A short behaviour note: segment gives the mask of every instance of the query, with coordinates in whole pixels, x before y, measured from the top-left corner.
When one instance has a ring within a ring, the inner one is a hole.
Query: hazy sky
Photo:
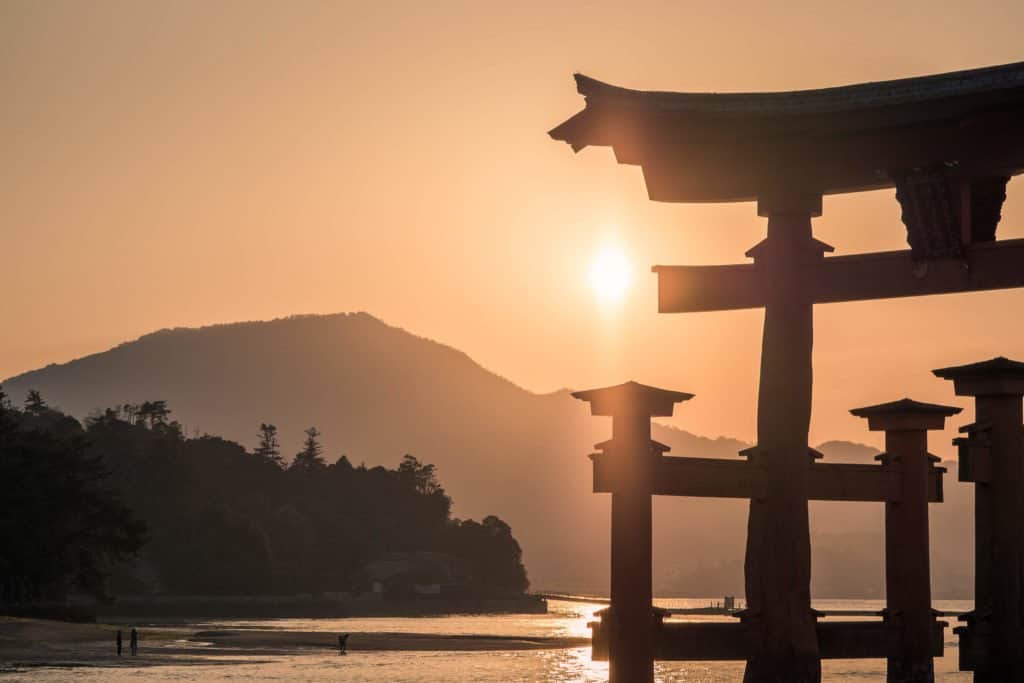
[[[605,148],[573,153],[544,134],[583,105],[570,78],[574,70],[630,87],[703,91],[795,89],[889,78],[1024,60],[1022,2],[697,3],[297,2],[0,2],[0,321],[0,377],[91,353],[158,328],[364,309],[391,323],[463,349],[483,365],[535,391],[601,385],[629,378],[698,394],[675,422],[698,433],[752,439],[762,312],[658,316],[651,264],[743,263],[743,252],[763,237],[765,228],[751,204],[688,206],[649,202],[637,168],[617,165]],[[954,403],[950,387],[929,374],[936,367],[999,355],[1024,357],[1023,291],[816,307],[816,391],[812,441],[843,438],[879,443],[847,409],[906,396]],[[814,232],[841,254],[906,246],[893,191],[827,198]],[[594,295],[586,274],[595,255],[609,243],[627,254],[634,282],[622,304],[610,305]],[[1024,180],[1012,181],[999,237],[1024,237]],[[948,438],[933,438],[933,450],[948,455]]]

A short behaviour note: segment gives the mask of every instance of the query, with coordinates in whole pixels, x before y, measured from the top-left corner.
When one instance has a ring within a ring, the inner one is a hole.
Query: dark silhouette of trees
[[[261,423],[259,430],[259,444],[254,451],[254,455],[273,463],[279,467],[283,467],[284,465],[280,452],[280,444],[277,437],[277,429],[275,425],[266,423]]]
[[[33,389],[29,391],[24,403],[24,411],[31,415],[40,415],[44,413],[48,410],[48,406],[38,390]]]
[[[327,465],[316,428],[307,429],[303,448],[287,470],[281,467],[277,432],[271,424],[260,425],[260,445],[251,453],[237,443],[210,435],[187,439],[163,400],[126,404],[92,414],[83,425],[49,407],[38,397],[36,412],[0,408],[0,495],[6,504],[0,514],[0,581],[5,601],[35,599],[73,589],[99,592],[109,572],[111,590],[122,593],[221,594],[282,594],[368,590],[365,568],[374,560],[395,553],[442,553],[458,570],[461,591],[485,596],[521,592],[527,585],[520,549],[507,525],[492,516],[480,523],[451,519],[451,501],[438,480],[434,466],[407,454],[395,468],[353,466],[345,455]]]
[[[418,493],[425,496],[429,496],[444,492],[436,478],[434,465],[421,463],[412,455],[406,454],[399,465],[398,472],[400,479]]]
[[[167,424],[167,422],[170,412],[165,401],[160,400],[154,401],[146,401],[135,407],[134,412],[136,419],[141,421],[147,427],[153,428]]]
[[[115,564],[137,553],[144,540],[144,527],[110,487],[110,481],[101,457],[91,452],[79,423],[47,408],[38,391],[31,392],[22,412],[0,401],[0,500],[5,501],[0,511],[0,603],[13,604],[61,599],[72,590],[103,596],[107,593],[106,577]]]
[[[451,525],[445,546],[448,552],[463,559],[469,571],[471,584],[483,590],[494,588],[512,593],[525,592],[529,584],[521,558],[522,554],[520,546],[511,533],[510,527],[496,516],[488,516],[480,523],[470,520],[456,521]]]
[[[326,466],[322,453],[322,446],[319,441],[320,431],[314,426],[305,430],[306,437],[304,441],[303,448],[295,457],[291,464],[290,469],[302,472],[311,472],[324,469]]]

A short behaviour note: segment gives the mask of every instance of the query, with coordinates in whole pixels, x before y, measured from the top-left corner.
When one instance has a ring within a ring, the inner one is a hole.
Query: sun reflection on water
[[[591,633],[588,623],[596,620],[595,613],[604,607],[604,605],[587,603],[561,603],[549,601],[549,614],[559,619],[562,623],[563,635],[572,637],[591,638]]]
[[[548,650],[541,653],[544,663],[544,681],[567,683],[571,682],[592,683],[607,681],[608,677],[608,667],[607,662],[596,662],[591,660],[589,647],[558,650]]]
[[[359,681],[397,683],[433,683],[437,681],[484,683],[539,682],[567,683],[572,682],[594,683],[608,680],[608,663],[592,661],[590,647],[583,644],[562,648],[515,650],[356,650],[343,657],[320,650],[263,651],[248,654],[211,651],[219,648],[199,647],[183,656],[168,655],[152,660],[145,649],[138,660],[127,658],[108,666],[38,668],[16,671],[17,680],[29,683],[133,683],[140,680],[150,683],[225,683],[241,680],[257,683]],[[281,629],[350,632],[357,638],[359,632],[484,635],[531,638],[548,637],[588,638],[587,623],[603,605],[551,601],[547,615],[453,615],[445,617],[305,620],[229,621],[194,626],[199,630],[209,627],[224,628]],[[722,683],[742,679],[743,662],[658,662],[654,670],[659,683]],[[833,660],[823,663],[825,680],[885,681],[884,660]],[[937,683],[969,683],[970,673],[958,672],[955,639],[948,632],[946,656],[935,660]],[[832,601],[817,605],[827,609],[872,607],[865,601]],[[667,600],[658,603],[667,607],[697,607],[707,601]],[[970,603],[936,601],[939,609],[962,612]],[[110,642],[95,644],[107,652]],[[702,620],[714,617],[695,616],[687,620]]]

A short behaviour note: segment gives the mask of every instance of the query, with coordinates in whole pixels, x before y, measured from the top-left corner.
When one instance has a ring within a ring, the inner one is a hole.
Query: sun
[[[616,247],[606,246],[595,255],[590,268],[590,282],[591,286],[602,302],[611,303],[622,301],[631,283],[632,277],[632,270],[629,262],[623,251]]]

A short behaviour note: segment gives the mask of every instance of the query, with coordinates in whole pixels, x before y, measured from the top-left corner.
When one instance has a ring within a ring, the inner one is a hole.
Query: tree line
[[[395,553],[437,552],[457,563],[462,591],[477,595],[519,594],[529,587],[520,548],[507,524],[492,515],[479,522],[451,518],[451,500],[438,481],[434,467],[406,454],[395,468],[355,466],[343,455],[328,463],[317,428],[307,428],[302,449],[286,462],[274,424],[259,424],[257,447],[251,452],[238,443],[209,434],[188,438],[163,400],[116,406],[93,414],[82,423],[52,407],[34,390],[18,408],[0,391],[0,573],[0,602],[9,604],[61,598],[74,591],[103,597],[146,593],[228,595],[283,594],[369,590],[368,563]]]

